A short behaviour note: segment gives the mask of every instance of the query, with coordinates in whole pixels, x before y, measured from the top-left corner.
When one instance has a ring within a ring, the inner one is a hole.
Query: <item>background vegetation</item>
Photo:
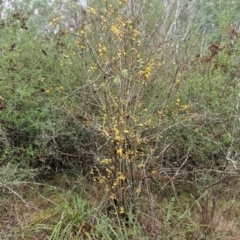
[[[90,1],[87,6],[74,1],[13,1],[1,2],[0,43],[1,65],[0,80],[0,218],[2,239],[204,239],[236,239],[239,234],[238,216],[239,212],[239,90],[239,53],[240,45],[239,4],[234,1],[177,0],[173,1],[134,1],[120,0]]]

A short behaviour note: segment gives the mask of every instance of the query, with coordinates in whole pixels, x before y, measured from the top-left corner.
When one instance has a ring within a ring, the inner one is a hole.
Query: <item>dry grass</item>
[[[239,182],[236,178],[233,184],[221,191],[221,195],[216,199],[216,192],[220,190],[219,185],[209,190],[199,198],[194,198],[190,193],[184,194],[180,194],[177,200],[172,192],[167,194],[164,191],[160,197],[157,193],[150,195],[145,191],[139,202],[137,215],[137,221],[145,239],[157,240],[158,239],[207,239],[232,240],[237,239],[240,234],[240,226],[238,221],[238,217],[240,213],[239,193],[235,190],[239,188]],[[101,218],[102,214],[99,214],[100,208],[97,204],[102,200],[103,196],[97,187],[88,182],[84,182],[83,180],[66,178],[58,175],[55,180],[51,180],[51,185],[45,183],[42,185],[32,185],[21,187],[18,190],[24,198],[28,205],[28,207],[20,199],[15,196],[10,196],[5,203],[0,222],[1,234],[3,240],[18,239],[32,240],[33,239],[48,239],[61,217],[61,212],[59,207],[67,199],[72,200],[69,196],[73,196],[79,194],[90,203],[90,210],[93,214],[78,226],[79,239],[86,239],[85,233],[92,237],[96,234],[103,221]],[[119,229],[118,220],[111,221],[112,228]],[[77,185],[82,189],[81,193],[75,189]],[[74,235],[70,239],[77,239]],[[58,187],[52,185],[54,184],[58,184]],[[178,193],[182,190],[178,188]]]

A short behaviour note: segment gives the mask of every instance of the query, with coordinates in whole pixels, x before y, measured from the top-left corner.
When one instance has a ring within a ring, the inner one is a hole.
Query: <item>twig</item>
[[[182,167],[184,166],[188,159],[190,150],[192,148],[189,148],[187,154],[185,161],[184,161],[178,169],[175,174],[175,176],[178,175],[179,172]]]
[[[0,183],[0,187],[1,185],[6,188],[15,195],[25,204],[28,209],[30,209],[29,206],[25,200],[15,191],[9,187],[5,184],[1,182]]]

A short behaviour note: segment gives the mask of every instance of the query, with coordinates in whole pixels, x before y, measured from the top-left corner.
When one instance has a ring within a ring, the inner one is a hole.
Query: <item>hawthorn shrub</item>
[[[156,17],[155,13],[160,10],[162,5],[127,2],[123,1],[118,5],[106,0],[104,4],[96,3],[86,9],[86,25],[76,25],[73,35],[79,62],[84,62],[86,71],[84,76],[85,84],[74,92],[81,102],[78,107],[84,114],[86,118],[86,126],[97,134],[96,146],[92,146],[96,161],[91,172],[92,176],[103,185],[111,200],[121,213],[135,205],[139,196],[148,183],[150,178],[162,184],[161,178],[166,176],[170,179],[181,179],[183,174],[189,171],[196,177],[195,170],[208,169],[223,170],[227,164],[232,163],[230,155],[236,154],[239,144],[236,137],[239,131],[236,122],[236,115],[239,87],[235,80],[238,76],[235,70],[239,60],[237,54],[229,51],[229,34],[223,34],[224,38],[219,42],[206,46],[205,53],[199,54],[201,49],[197,47],[196,37],[189,35],[189,42],[181,42],[177,35],[174,39],[162,35],[157,30],[163,28],[163,20]],[[239,45],[237,37],[233,43],[233,49]],[[150,24],[158,28],[151,28]]]

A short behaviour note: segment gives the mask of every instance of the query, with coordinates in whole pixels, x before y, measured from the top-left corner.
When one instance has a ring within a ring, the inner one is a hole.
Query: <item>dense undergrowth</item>
[[[215,29],[210,32],[206,31],[198,4],[183,5],[174,4],[166,6],[158,1],[145,2],[115,1],[94,1],[86,8],[73,4],[66,5],[61,14],[55,10],[46,20],[46,26],[39,26],[37,15],[20,6],[7,10],[0,24],[1,61],[0,84],[0,148],[1,234],[4,239],[231,239],[239,235],[239,226],[236,221],[238,215],[239,185],[239,89],[239,31],[232,12],[237,9],[237,5],[226,6],[213,2],[220,11],[214,18]]]

